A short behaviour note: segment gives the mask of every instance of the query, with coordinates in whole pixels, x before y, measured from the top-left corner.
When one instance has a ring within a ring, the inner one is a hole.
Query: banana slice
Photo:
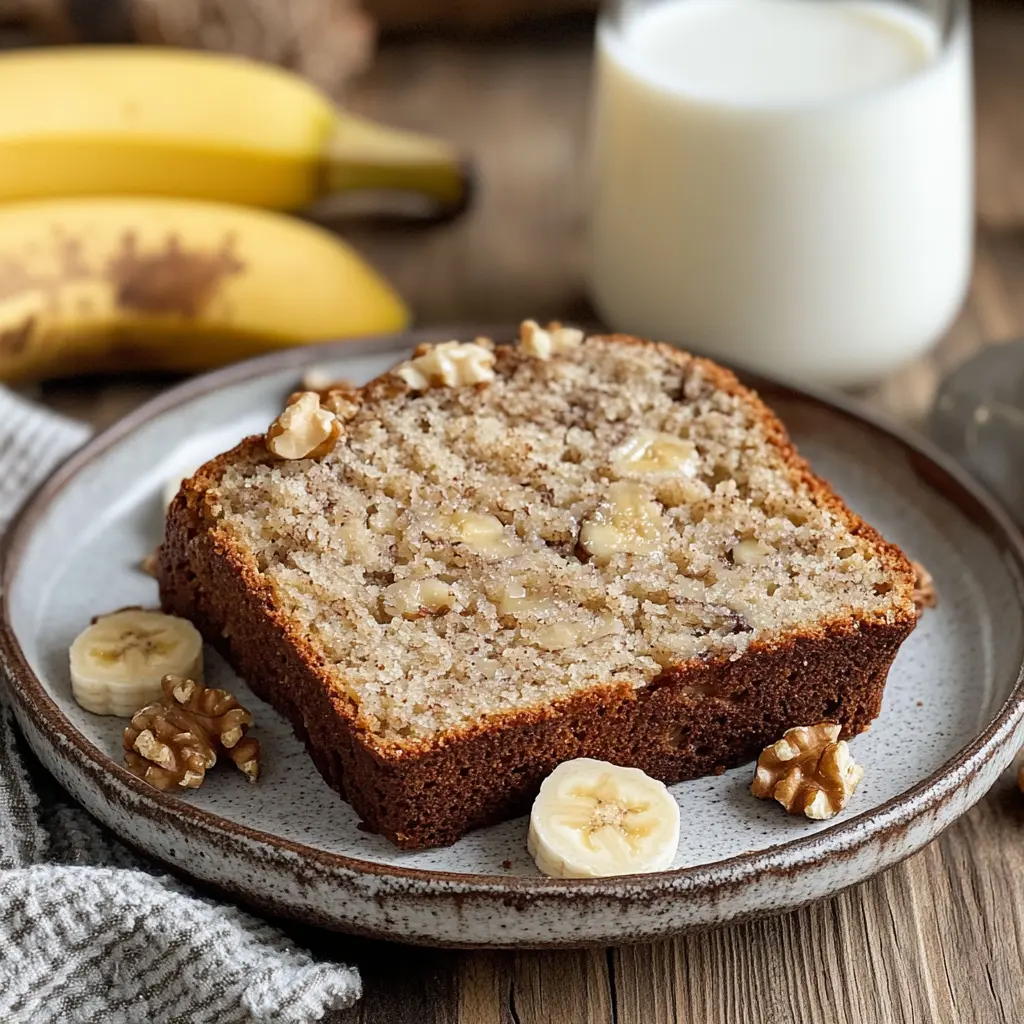
[[[139,608],[127,608],[98,618],[77,636],[70,648],[69,657],[73,695],[80,706],[93,713],[129,717],[145,705],[162,699],[161,680],[168,674],[179,675],[199,682],[203,681],[203,652],[201,635],[188,620]]]
[[[678,843],[680,825],[678,804],[663,784],[637,769],[583,757],[562,763],[544,780],[531,812],[527,847],[541,873],[558,878],[598,877],[652,872],[666,869],[673,863]]]

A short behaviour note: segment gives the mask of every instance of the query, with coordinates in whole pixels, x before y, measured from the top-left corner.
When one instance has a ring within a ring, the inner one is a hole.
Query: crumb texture
[[[739,659],[751,643],[773,643],[795,633],[815,637],[836,621],[896,623],[913,616],[912,577],[904,562],[803,470],[764,406],[711,364],[656,346],[591,337],[546,360],[521,349],[498,346],[491,382],[415,391],[393,376],[367,388],[347,411],[340,441],[322,460],[281,461],[259,451],[228,462],[206,499],[221,532],[255,567],[285,613],[323,656],[332,685],[356,705],[360,724],[384,743],[410,747],[503,713],[542,706],[606,683],[644,688],[670,669],[709,659]]]

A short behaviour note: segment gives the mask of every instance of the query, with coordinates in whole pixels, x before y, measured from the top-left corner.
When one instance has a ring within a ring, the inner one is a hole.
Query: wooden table
[[[356,962],[362,969],[366,993],[360,1006],[334,1018],[345,1024],[663,1024],[789,1024],[797,1021],[830,1024],[986,1024],[1024,1022],[1024,799],[1008,773],[985,800],[924,851],[878,877],[795,913],[646,946],[573,952],[459,953],[413,949],[302,931],[295,935],[319,952]],[[362,227],[346,232],[397,284],[424,323],[519,320],[525,315],[570,319],[588,314],[581,281],[584,137],[589,71],[590,29],[576,25],[501,44],[406,43],[389,45],[350,103],[367,114],[456,137],[476,154],[482,179],[472,216],[453,226],[416,231]],[[940,375],[982,346],[1024,334],[1024,8],[984,6],[977,17],[979,218],[976,268],[969,305],[933,354],[864,393],[869,404],[904,422],[917,423],[928,408]],[[41,393],[50,404],[104,425],[153,392],[155,384],[119,382],[100,386],[49,386]]]

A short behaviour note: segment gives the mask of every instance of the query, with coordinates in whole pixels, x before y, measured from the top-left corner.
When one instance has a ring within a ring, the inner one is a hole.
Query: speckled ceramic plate
[[[777,805],[749,797],[750,766],[672,787],[681,809],[682,838],[672,871],[618,879],[559,881],[539,877],[526,851],[524,818],[473,833],[449,849],[405,853],[359,828],[355,814],[323,783],[284,720],[250,693],[215,654],[209,653],[212,682],[232,688],[253,709],[265,754],[265,774],[255,787],[231,771],[215,771],[201,790],[187,795],[157,793],[119,767],[122,720],[91,716],[73,702],[67,670],[67,645],[93,614],[126,605],[155,603],[157,585],[136,567],[160,536],[164,482],[268,424],[310,364],[361,382],[382,370],[422,335],[285,352],[190,381],[158,398],[85,446],[33,497],[11,533],[4,568],[0,649],[14,680],[17,714],[35,752],[72,795],[125,839],[172,866],[255,905],[329,927],[408,941],[448,945],[575,945],[641,940],[797,905],[858,881],[920,848],[978,799],[1009,763],[1024,737],[1024,552],[1012,526],[971,483],[933,452],[839,405],[763,380],[753,381],[787,424],[802,450],[857,511],[932,570],[942,599],[901,649],[890,676],[881,718],[852,745],[867,775],[845,815],[828,824],[788,817]]]

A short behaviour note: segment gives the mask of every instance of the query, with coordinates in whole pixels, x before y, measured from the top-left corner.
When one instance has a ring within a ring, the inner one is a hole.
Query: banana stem
[[[370,189],[400,190],[422,194],[436,201],[443,215],[451,216],[461,212],[468,203],[471,183],[469,164],[448,142],[426,135],[390,128],[346,113],[341,116],[325,150],[322,183],[324,193]]]

